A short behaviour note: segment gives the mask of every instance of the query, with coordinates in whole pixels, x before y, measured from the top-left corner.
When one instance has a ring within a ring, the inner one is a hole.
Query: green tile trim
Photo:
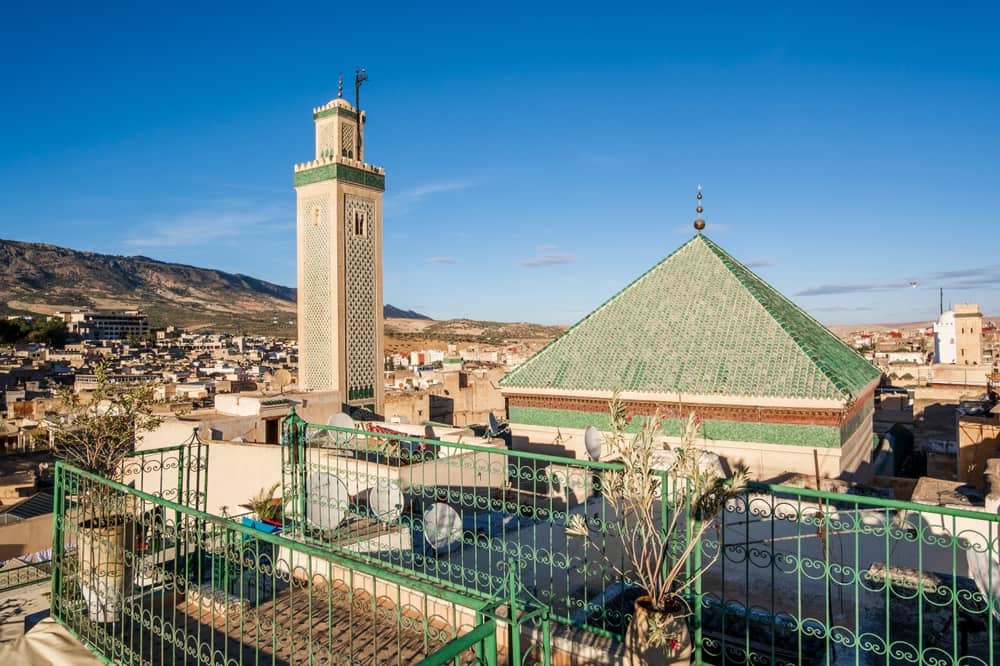
[[[314,120],[332,116],[343,116],[357,120],[357,113],[352,110],[335,106],[335,107],[313,114]]]
[[[323,181],[337,179],[381,191],[385,191],[385,176],[347,165],[336,163],[332,163],[294,173],[294,186],[297,187]]]
[[[828,448],[839,448],[841,444],[841,428],[834,426],[825,426],[740,422],[720,420],[707,420],[702,423],[706,439],[731,441]],[[582,428],[592,425],[605,432],[611,428],[608,414],[539,408],[510,406],[509,411],[509,421],[514,424],[520,424],[553,427]],[[664,433],[671,436],[679,436],[686,419],[669,419],[665,422]],[[634,432],[640,427],[641,418],[634,418],[627,429]]]

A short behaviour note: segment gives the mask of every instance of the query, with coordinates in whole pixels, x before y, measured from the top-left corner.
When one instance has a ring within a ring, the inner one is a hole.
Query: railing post
[[[516,561],[513,557],[508,557],[507,562],[508,571],[507,574],[507,588],[510,620],[509,627],[509,639],[508,653],[510,656],[510,663],[514,666],[521,666],[521,655],[520,634],[517,616],[517,582],[515,573]]]
[[[51,608],[53,616],[61,620],[60,604],[63,574],[64,545],[62,525],[65,517],[64,484],[64,476],[63,461],[58,461],[55,468],[54,483],[52,554],[51,570],[52,574],[51,593]]]
[[[498,650],[495,623],[494,626],[494,630],[485,637],[483,643],[483,651],[484,653],[482,662],[487,666],[498,666]]]
[[[702,658],[702,555],[701,532],[700,529],[697,538],[699,542],[693,553],[693,564],[696,577],[694,584],[694,607],[692,615],[694,659],[694,664],[702,664]],[[719,548],[722,553],[724,534],[719,539]]]
[[[185,466],[184,462],[185,456],[184,449],[182,448],[177,451],[178,461],[178,469],[177,488],[178,486],[177,503],[185,506],[189,506],[189,500],[185,488],[184,478]],[[175,524],[179,524],[181,520],[181,515],[180,511],[175,511]]]

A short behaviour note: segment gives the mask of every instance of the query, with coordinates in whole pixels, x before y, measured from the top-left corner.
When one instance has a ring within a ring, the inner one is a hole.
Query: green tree
[[[137,437],[158,427],[162,419],[152,412],[154,386],[150,383],[130,384],[117,384],[110,381],[108,363],[103,363],[94,370],[98,381],[87,402],[70,388],[63,389],[60,394],[65,412],[57,422],[54,432],[54,449],[57,456],[85,470],[113,480],[119,480],[123,458],[134,450]]]

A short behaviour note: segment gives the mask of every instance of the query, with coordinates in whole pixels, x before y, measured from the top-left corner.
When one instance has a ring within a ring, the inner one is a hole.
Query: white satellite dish
[[[274,384],[278,387],[280,393],[283,393],[284,389],[292,382],[292,374],[286,369],[281,368],[274,373],[273,380]]]
[[[356,429],[355,421],[348,414],[341,412],[334,414],[328,419],[327,424],[328,425],[341,428],[352,429]]]
[[[584,434],[584,441],[585,447],[589,456],[592,460],[599,460],[602,452],[602,439],[600,433],[594,425],[588,425]]]
[[[992,596],[994,604],[993,611],[994,618],[1000,619],[1000,581],[995,580],[998,562],[988,548],[981,553],[974,549],[967,550],[966,557],[971,576],[982,596],[988,601]]]
[[[460,545],[463,539],[463,526],[461,514],[452,507],[445,503],[437,502],[423,513],[423,531],[427,543],[436,554],[451,552]]]
[[[401,516],[404,502],[402,493],[397,485],[389,484],[380,484],[369,491],[369,507],[375,518],[384,523],[393,523]]]
[[[339,428],[357,430],[357,425],[351,416],[342,412],[331,415],[327,422],[327,425]],[[327,431],[333,441],[339,443],[348,444],[354,440],[355,435],[341,432]]]
[[[306,512],[306,518],[309,523],[318,529],[329,530],[336,529],[348,515],[350,497],[347,485],[335,475],[319,472],[314,472],[307,477],[306,488],[307,497]]]

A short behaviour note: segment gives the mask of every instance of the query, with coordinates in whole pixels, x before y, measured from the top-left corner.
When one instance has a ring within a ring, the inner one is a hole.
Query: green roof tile
[[[748,396],[843,399],[856,395],[881,372],[819,323],[706,237],[698,234],[501,380],[504,388],[552,388],[572,390],[622,390],[657,393],[670,392]]]

